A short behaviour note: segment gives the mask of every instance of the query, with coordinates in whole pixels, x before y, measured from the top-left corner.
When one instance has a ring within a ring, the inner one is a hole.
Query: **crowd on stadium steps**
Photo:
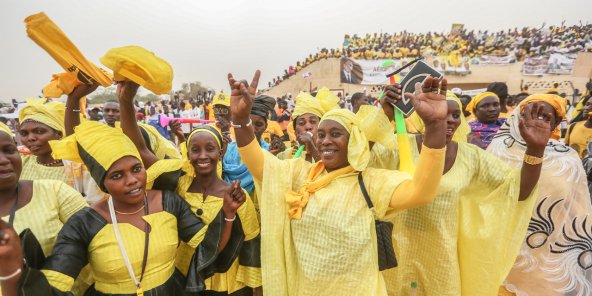
[[[437,56],[457,51],[463,56],[476,57],[484,55],[503,56],[514,56],[516,61],[523,61],[527,57],[546,55],[553,53],[575,53],[585,51],[592,51],[592,24],[565,26],[564,25],[535,28],[529,27],[509,29],[505,31],[494,32],[462,29],[454,32],[444,33],[431,32],[418,34],[405,31],[392,34],[386,33],[370,33],[360,36],[356,34],[344,36],[342,48],[320,49],[318,53],[310,54],[303,62],[299,61],[285,69],[282,76],[278,76],[268,83],[268,87],[275,86],[299,72],[305,67],[316,61],[328,58],[334,58],[347,57],[355,59],[375,60],[380,59],[393,59],[431,55]]]
[[[558,93],[557,85],[540,93],[523,92],[511,97],[505,82],[491,82],[486,90],[472,97],[457,89],[448,89],[447,79],[428,77],[411,93],[403,94],[401,84],[385,85],[379,101],[365,93],[337,94],[327,88],[274,98],[257,91],[261,74],[258,69],[249,81],[228,74],[229,93],[206,92],[191,98],[173,96],[172,101],[141,105],[135,102],[140,86],[157,95],[172,93],[173,69],[168,62],[143,47],[131,46],[109,49],[99,61],[111,71],[101,70],[78,50],[43,12],[27,18],[28,32],[66,71],[73,62],[78,72],[55,74],[56,81],[43,89],[44,98],[30,99],[19,107],[9,125],[0,122],[0,293],[4,296],[31,295],[77,296],[222,295],[487,295],[589,295],[592,290],[592,203],[590,197],[592,169],[592,79],[581,96],[571,102]],[[108,86],[115,82],[117,99],[89,109],[85,101],[100,85]],[[406,95],[415,110],[407,119],[395,108]]]

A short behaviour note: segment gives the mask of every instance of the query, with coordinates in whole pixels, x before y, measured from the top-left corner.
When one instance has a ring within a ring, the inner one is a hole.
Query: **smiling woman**
[[[319,123],[316,145],[320,152],[320,161],[314,164],[302,159],[281,160],[260,148],[252,128],[247,125],[260,74],[258,70],[250,85],[238,82],[229,74],[229,83],[232,89],[231,108],[234,123],[241,126],[235,129],[241,157],[252,174],[257,185],[262,227],[265,231],[261,245],[262,282],[266,295],[332,295],[337,291],[344,295],[386,295],[386,285],[379,271],[375,219],[383,219],[389,210],[401,210],[429,203],[433,197],[443,169],[444,158],[446,103],[442,94],[446,92],[446,80],[440,85],[436,79],[428,79],[425,86],[430,88],[430,92],[412,95],[417,110],[427,122],[428,141],[424,147],[418,169],[422,173],[411,176],[402,172],[367,168],[370,158],[369,142],[360,128],[360,121],[351,111],[336,109],[325,113]],[[364,183],[374,209],[370,210],[361,189],[360,177]]]
[[[57,238],[56,247],[43,265],[41,271],[22,265],[22,260],[18,263],[20,252],[16,246],[9,244],[13,253],[0,251],[0,266],[19,266],[23,270],[20,283],[1,283],[12,291],[16,286],[26,294],[42,294],[51,289],[53,295],[68,295],[72,291],[74,280],[85,265],[90,264],[95,284],[84,295],[103,295],[108,294],[129,295],[146,294],[178,295],[184,291],[198,292],[203,285],[198,275],[210,274],[214,270],[229,264],[224,258],[216,259],[217,254],[223,251],[228,242],[235,244],[228,234],[229,230],[221,229],[222,222],[208,226],[192,212],[188,204],[172,191],[146,190],[147,173],[133,144],[119,129],[88,121],[77,126],[73,135],[52,144],[53,153],[65,159],[81,161],[91,168],[92,176],[103,190],[110,193],[110,197],[78,212],[64,225]],[[175,268],[175,259],[178,245],[181,240],[193,251],[189,269],[194,276],[188,282]],[[229,208],[236,210],[236,203],[230,199],[223,199]],[[224,217],[221,213],[212,218],[220,222]],[[0,274],[8,274],[14,271],[0,270]]]

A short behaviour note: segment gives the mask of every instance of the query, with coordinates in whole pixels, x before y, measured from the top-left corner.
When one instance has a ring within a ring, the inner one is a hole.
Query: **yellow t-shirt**
[[[578,152],[580,158],[584,158],[589,152],[587,149],[587,145],[592,139],[592,128],[585,127],[585,121],[573,123],[568,129],[568,131],[565,137],[565,143],[572,148]]]

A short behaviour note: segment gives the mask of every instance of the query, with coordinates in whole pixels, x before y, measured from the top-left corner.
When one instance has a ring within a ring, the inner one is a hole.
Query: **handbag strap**
[[[143,255],[141,275],[139,281],[136,277],[132,267],[120,233],[117,220],[114,209],[112,197],[110,196],[108,200],[108,205],[114,231],[124,263],[126,267],[131,278],[138,289],[141,289],[141,282],[143,279],[144,274],[147,263],[147,259],[149,242],[149,236],[150,228],[147,222],[145,222],[145,242]],[[145,195],[144,201],[145,203],[145,215],[149,214],[147,200]]]
[[[358,179],[359,185],[365,200],[368,206],[368,207],[372,212],[376,221],[377,218],[377,215],[373,204],[367,191],[363,178],[361,171],[358,175]]]

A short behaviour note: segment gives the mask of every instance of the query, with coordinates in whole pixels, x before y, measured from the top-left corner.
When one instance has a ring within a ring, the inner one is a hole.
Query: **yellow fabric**
[[[367,139],[363,132],[359,129],[360,122],[356,115],[349,110],[341,109],[334,109],[324,114],[320,121],[319,125],[328,119],[336,122],[343,126],[349,134],[348,149],[348,163],[357,171],[363,171],[366,167],[370,158],[370,152]]]
[[[50,180],[41,180],[38,177],[33,183],[32,197],[29,203],[16,211],[13,227],[18,234],[26,229],[30,229],[38,240],[45,256],[51,255],[58,233],[69,218],[81,209],[88,206],[81,194],[69,186],[60,181]],[[73,295],[82,295],[83,293],[78,291],[85,291],[89,285],[84,282],[90,279],[89,269],[85,268],[80,274],[76,281],[68,277],[69,287],[73,286],[72,291],[77,292]],[[8,223],[9,215],[0,218]]]
[[[11,138],[14,138],[14,135],[11,129],[5,124],[1,122],[0,123],[0,131],[3,132],[7,133]]]
[[[74,88],[82,83],[74,76],[67,72],[64,73],[54,74],[53,73],[51,82],[43,88],[43,95],[47,98],[58,98],[65,94],[71,94]]]
[[[156,128],[150,125],[142,123],[138,123],[139,126],[145,130],[148,134],[150,141],[149,145],[156,156],[160,159],[165,159],[165,157],[169,159],[182,159],[181,155],[179,151],[173,143],[162,136],[156,129]]]
[[[182,159],[161,159],[156,162],[149,167],[146,171],[147,175],[146,186],[147,189],[152,189],[154,183],[158,177],[165,173],[172,172],[179,170],[183,166],[184,160]]]
[[[499,287],[510,270],[519,251],[536,199],[536,189],[526,201],[518,201],[520,186],[520,169],[513,170],[476,146],[464,143],[458,143],[458,151],[453,167],[443,175],[435,201],[425,206],[400,213],[393,218],[394,229],[393,234],[399,266],[383,272],[390,295],[496,295]],[[416,160],[418,152],[416,148],[414,153]]]
[[[478,104],[484,99],[488,97],[495,97],[499,103],[499,101],[500,101],[498,96],[495,93],[491,92],[483,92],[472,98],[472,99],[466,107],[465,110],[470,112],[474,114]]]
[[[61,132],[65,136],[65,125],[64,121],[65,113],[65,104],[58,102],[52,102],[40,103],[47,100],[43,99],[44,100],[34,101],[26,104],[23,108],[19,110],[19,122],[23,123],[28,120],[32,120],[44,124],[57,131]]]
[[[200,132],[204,132],[210,134],[216,141],[220,149],[222,147],[222,143],[220,142],[221,134],[217,134],[210,130],[205,128],[196,128],[191,132],[187,138],[187,140],[185,143],[186,148],[192,137],[196,134]]]
[[[89,61],[69,39],[64,33],[45,13],[41,12],[30,16],[25,19],[25,24],[28,36],[48,53],[63,69],[72,74],[72,76],[85,83],[90,84],[93,80],[105,87],[112,85],[112,76]]]
[[[84,195],[85,200],[90,204],[93,204],[105,198],[107,195],[99,189],[96,183],[92,178],[85,164],[63,160],[63,166],[43,166],[37,162],[37,157],[33,155],[21,155],[22,163],[22,171],[20,176],[20,180],[37,180],[42,179],[53,180],[57,180],[65,183]]]
[[[551,94],[537,94],[529,96],[520,103],[520,109],[523,110],[525,106],[529,103],[534,102],[544,102],[550,105],[554,108],[556,112],[558,117],[565,119],[566,115],[565,105],[564,103],[564,99],[557,95]],[[555,140],[559,140],[561,137],[561,130],[559,124],[553,132],[552,136]]]
[[[462,111],[462,104],[456,95],[450,91],[447,91],[446,95],[446,99],[450,101],[455,101],[459,105],[460,115],[460,119],[461,123],[455,132],[452,139],[458,143],[467,143],[467,137],[471,130],[464,115]],[[415,111],[408,119],[411,124],[415,128],[418,133],[425,134],[425,127],[421,118],[420,118]]]
[[[156,94],[169,94],[172,88],[173,70],[169,63],[158,57],[153,53],[139,46],[126,46],[117,48],[110,49],[100,60],[103,64],[114,72],[114,80],[117,81],[128,79],[142,86]]]
[[[335,295],[337,290],[342,295],[386,295],[386,287],[377,267],[376,237],[372,213],[368,208],[361,193],[357,180],[357,173],[342,174],[325,187],[312,194],[307,205],[302,214],[301,219],[291,220],[288,215],[289,206],[282,197],[290,190],[295,191],[302,187],[313,165],[301,159],[281,161],[267,152],[261,152],[264,158],[264,167],[262,179],[255,179],[258,192],[261,217],[262,263],[263,293],[269,295]],[[363,173],[364,180],[379,217],[383,217],[389,205],[391,197],[399,184],[410,177],[406,174],[394,171],[377,170],[368,168]],[[241,156],[246,159],[247,155],[243,149]],[[281,176],[276,172],[282,172]]]
[[[587,128],[585,125],[585,121],[580,121],[572,124],[571,128],[565,137],[565,143],[572,148],[577,152],[580,158],[583,158],[589,154],[587,147],[588,142],[592,141],[592,128]]]
[[[112,224],[106,224],[93,238],[88,247],[89,261],[95,281],[96,290],[106,294],[136,294],[136,288],[122,259]],[[174,261],[170,259],[175,257],[178,243],[177,220],[173,215],[165,211],[142,216],[146,222],[152,226],[148,252],[149,256],[141,286],[146,291],[154,288],[163,284],[170,278],[174,271]],[[119,229],[124,240],[123,242],[136,277],[140,278],[143,256],[145,235],[144,231],[128,223],[118,223]]]
[[[75,133],[61,140],[55,140],[49,142],[52,149],[52,156],[57,159],[65,159],[81,163],[83,162],[79,155],[78,144],[95,159],[102,168],[106,171],[110,168],[113,163],[126,156],[132,156],[141,161],[139,153],[132,141],[126,136],[120,128],[112,128],[98,122],[90,121],[86,121],[75,127]]]
[[[40,243],[46,257],[50,255],[56,240],[58,233],[66,221],[79,210],[87,206],[81,194],[76,191],[62,182],[54,180],[35,180],[33,183],[33,194],[30,202],[23,207],[17,210],[13,226],[17,233],[29,228]],[[8,221],[9,216],[2,216],[2,220]]]
[[[302,92],[296,97],[295,104],[294,112],[292,114],[292,118],[296,118],[299,116],[307,113],[316,115],[320,118],[327,112],[334,109],[338,108],[339,98],[334,94],[327,88],[323,86],[317,93],[315,97],[313,97],[308,93]]]
[[[267,128],[265,131],[262,135],[262,139],[270,144],[271,142],[272,135],[276,135],[281,137],[283,136],[283,132],[281,128],[277,122],[272,120],[268,120],[267,123]]]
[[[230,97],[228,94],[222,93],[218,93],[213,97],[211,105],[220,105],[228,107],[230,107]]]
[[[324,162],[317,162],[310,170],[302,188],[298,192],[290,191],[285,194],[286,203],[290,206],[288,213],[290,219],[300,219],[302,215],[302,210],[307,204],[311,194],[325,187],[336,178],[342,175],[354,172],[353,167],[349,166],[324,174],[321,178],[321,174],[325,171]]]
[[[254,288],[261,286],[261,273],[259,268],[255,268],[244,266],[239,264],[239,258],[237,258],[226,272],[222,273],[216,273],[205,281],[207,290],[232,293],[247,286]],[[210,224],[222,209],[223,203],[223,198],[211,195],[207,196],[204,200],[203,194],[199,193],[192,193],[187,191],[195,177],[184,175],[179,180],[176,191],[191,207],[192,212],[196,213],[199,208],[204,212],[199,216],[205,224]],[[248,194],[243,190],[247,196],[246,201],[237,209],[237,214],[241,222],[242,229],[245,236],[245,241],[249,241],[260,235],[259,222],[254,204]],[[194,254],[195,250],[183,242],[180,242],[175,265],[186,276],[190,263],[191,259]]]
[[[585,268],[589,261],[584,260],[586,251],[576,246],[587,241],[579,239],[585,238],[584,229],[589,232],[590,223],[583,224],[584,219],[588,219],[592,213],[592,206],[586,180],[586,173],[576,152],[555,139],[550,139],[545,151],[539,185],[535,209],[531,213],[531,221],[528,231],[523,237],[521,250],[512,270],[504,283],[505,289],[518,295],[543,295],[547,296],[580,295],[588,295],[587,291],[592,291],[592,274]],[[497,136],[488,147],[487,151],[512,167],[522,166],[526,145],[520,134],[519,127],[520,109],[517,109],[501,128]]]
[[[373,221],[374,217],[364,200],[357,179],[357,172],[340,175],[327,185],[311,195],[300,219],[289,219],[289,205],[280,197],[291,191],[296,191],[306,185],[307,178],[314,166],[302,159],[290,160],[280,160],[268,152],[261,150],[255,140],[239,149],[242,158],[254,177],[258,196],[261,216],[262,260],[263,293],[271,295],[334,295],[336,291],[344,295],[386,295],[386,286],[377,267],[376,236]],[[399,210],[427,203],[436,195],[429,192],[434,184],[438,184],[443,166],[445,149],[430,149],[425,147],[418,167],[424,174],[416,173],[412,182],[409,175],[403,172],[366,168],[362,174],[379,219],[384,218],[388,209]],[[357,258],[349,261],[343,258]]]
[[[368,141],[380,143],[389,149],[394,149],[394,139],[395,131],[393,126],[388,119],[383,110],[370,105],[362,105],[356,114],[360,122],[360,130],[362,130]]]

